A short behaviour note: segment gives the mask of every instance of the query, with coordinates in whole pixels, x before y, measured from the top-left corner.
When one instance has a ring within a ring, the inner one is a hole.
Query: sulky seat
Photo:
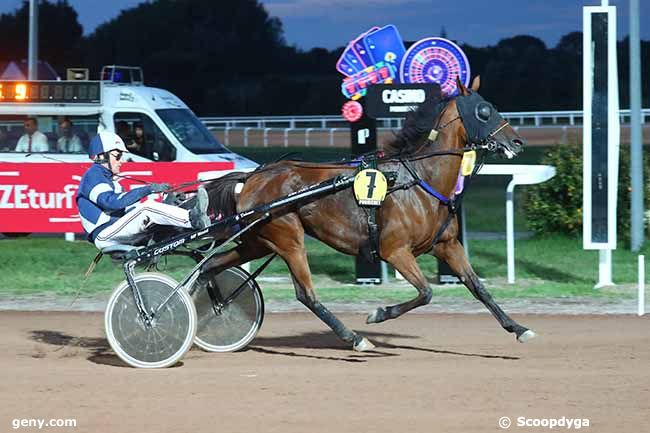
[[[113,260],[120,260],[129,252],[133,250],[141,247],[130,245],[121,244],[112,245],[101,249],[101,253],[105,255],[110,255]]]

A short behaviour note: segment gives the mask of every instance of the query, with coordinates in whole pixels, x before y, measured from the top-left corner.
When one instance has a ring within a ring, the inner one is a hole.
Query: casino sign
[[[403,118],[407,112],[414,110],[429,97],[433,96],[437,98],[442,97],[440,87],[437,83],[402,83],[393,85],[385,84],[375,85],[369,88],[365,100],[366,109],[367,115],[373,118]]]
[[[470,76],[470,67],[467,57],[460,47],[452,41],[438,37],[429,37],[416,42],[406,51],[401,37],[395,26],[388,25],[382,28],[374,27],[350,42],[342,54],[336,65],[337,70],[346,76],[341,87],[342,92],[347,99],[357,100],[367,95],[370,88],[377,85],[398,83],[411,84],[438,84],[445,95],[453,95],[457,94],[456,77],[466,86],[469,86]],[[405,92],[388,95],[389,98],[409,97]]]

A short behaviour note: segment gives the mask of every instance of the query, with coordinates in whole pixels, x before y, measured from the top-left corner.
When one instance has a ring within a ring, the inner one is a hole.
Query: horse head
[[[523,150],[524,141],[520,135],[516,132],[491,103],[487,101],[477,92],[480,85],[480,77],[476,76],[469,89],[462,84],[457,77],[457,85],[460,93],[454,100],[459,118],[461,119],[464,130],[466,145],[474,148],[485,149],[496,152],[500,156],[511,159]]]

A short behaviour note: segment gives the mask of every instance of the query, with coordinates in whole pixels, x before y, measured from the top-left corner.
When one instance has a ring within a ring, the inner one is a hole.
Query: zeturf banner
[[[50,232],[54,233],[73,232],[83,232],[76,205],[75,199],[81,178],[91,163],[0,163],[0,233],[17,232]],[[147,182],[165,182],[174,185],[197,180],[200,173],[210,172],[210,177],[217,177],[220,171],[228,172],[233,170],[234,164],[230,162],[197,163],[156,162],[154,163],[124,163],[120,174]],[[133,180],[123,178],[118,181],[125,191],[139,187],[144,184]]]

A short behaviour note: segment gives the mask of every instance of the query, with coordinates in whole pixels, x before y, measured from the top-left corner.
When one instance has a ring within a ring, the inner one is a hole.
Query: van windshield
[[[204,154],[229,153],[230,151],[225,148],[192,112],[186,109],[161,109],[156,111],[165,124],[167,125],[176,138],[180,141],[182,145],[195,154]]]

